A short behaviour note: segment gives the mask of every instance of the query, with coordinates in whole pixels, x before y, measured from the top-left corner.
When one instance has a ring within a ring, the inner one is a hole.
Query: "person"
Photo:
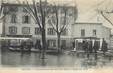
[[[35,48],[38,49],[39,53],[39,59],[41,56],[41,45],[39,40],[37,40],[35,44]]]
[[[72,44],[73,50],[75,47],[75,41],[73,41]]]
[[[91,53],[92,53],[92,40],[90,39],[88,43],[88,52]]]
[[[38,45],[38,49],[41,51],[42,50],[40,42]]]
[[[39,59],[41,57],[42,49],[42,47],[40,43],[38,44],[39,54]]]
[[[26,41],[22,40],[20,46],[21,52],[23,52],[25,46],[25,42]]]
[[[88,45],[87,41],[84,40],[82,44],[83,49],[85,52],[86,54],[87,52]]]
[[[38,41],[36,41],[35,45],[35,49],[38,49]]]
[[[94,42],[94,46],[93,47],[94,53],[98,53],[97,52],[99,49],[99,43],[96,39]]]
[[[107,43],[104,39],[103,37],[103,40],[101,49],[101,51],[102,49],[104,56],[107,51]]]
[[[62,43],[61,47],[61,51],[64,51],[65,49],[65,47]]]
[[[97,51],[98,51],[100,46],[99,41],[95,40],[94,43],[93,50],[95,54],[95,60],[97,60]]]
[[[30,52],[33,45],[33,43],[30,39],[28,40],[26,45],[29,52]]]

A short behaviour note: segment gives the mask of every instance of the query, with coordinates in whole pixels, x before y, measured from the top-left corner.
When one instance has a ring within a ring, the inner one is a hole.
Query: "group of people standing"
[[[103,53],[107,52],[108,48],[107,47],[107,43],[103,38],[102,43],[101,45],[100,41],[96,40],[92,41],[91,38],[89,41],[85,40],[84,40],[82,44],[83,50],[87,53],[97,53],[98,50],[102,51]]]
[[[83,39],[81,43],[82,44],[78,46],[77,42],[78,43],[79,43],[78,40],[77,40],[73,42],[73,46],[74,50],[76,50],[80,48],[81,46],[82,50],[84,50],[85,53],[97,53],[97,51],[102,51],[105,55],[105,51],[106,53],[108,49],[107,45],[108,46],[107,42],[103,39],[101,41],[97,39],[90,39],[86,40],[88,39]]]
[[[29,51],[31,51],[31,49],[33,46],[33,42],[30,40],[24,41],[26,40],[22,40],[21,43],[20,47],[22,52],[25,48],[26,49]]]
[[[26,50],[31,51],[32,47],[33,48],[41,50],[41,45],[39,41],[36,41],[36,43],[34,45],[32,40],[26,40],[28,41],[23,40],[22,39],[20,47],[22,52],[24,49],[28,49]]]

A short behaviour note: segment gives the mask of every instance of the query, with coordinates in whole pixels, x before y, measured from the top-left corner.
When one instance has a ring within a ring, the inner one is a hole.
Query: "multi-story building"
[[[39,26],[36,23],[30,15],[25,9],[22,4],[4,4],[5,8],[5,11],[9,13],[5,16],[4,21],[4,27],[5,25],[4,29],[6,29],[2,32],[6,35],[4,36],[11,37],[28,37],[33,39],[35,43],[37,39],[38,40],[41,41],[41,34]],[[71,43],[69,42],[71,37],[71,33],[70,32],[71,28],[71,24],[75,23],[74,22],[74,18],[75,20],[73,13],[73,12],[75,8],[71,6],[66,6],[66,7],[68,10],[67,20],[66,20],[68,25],[67,25],[66,29],[62,32],[61,37],[61,43],[66,46],[66,44],[67,44]],[[57,37],[56,33],[50,23],[50,17],[48,17],[52,15],[52,12],[51,15],[47,16],[46,19],[46,32],[47,44],[51,47],[56,47],[57,43]],[[59,9],[59,23],[61,27],[63,24],[63,20],[61,19],[63,19],[62,15],[64,14],[62,7],[63,9],[63,6],[60,6]]]
[[[5,9],[6,7],[5,11],[10,11],[5,17],[4,21],[3,23],[5,27],[3,28],[5,29],[4,32],[5,36],[10,37],[28,37],[33,39],[35,44],[36,39],[37,40],[41,41],[40,29],[39,28],[37,23],[36,25],[36,23],[31,16],[27,13],[23,7],[25,5],[15,4],[5,4]],[[106,27],[102,25],[103,23],[75,23],[75,18],[76,18],[75,16],[77,15],[73,15],[73,10],[76,11],[74,7],[68,6],[70,7],[66,7],[69,9],[69,12],[67,16],[68,17],[67,21],[68,25],[66,28],[66,30],[62,33],[61,38],[61,44],[65,45],[67,47],[71,47],[72,45],[73,38],[84,37],[92,37],[105,38],[105,40],[109,43],[110,43],[110,39],[111,29]],[[49,16],[48,16],[46,20],[46,33],[47,43],[49,46],[50,47],[56,47],[57,43],[57,37],[56,32],[52,29],[54,28],[50,25]],[[63,8],[62,5],[59,9],[60,14],[59,21],[62,20],[62,12]],[[63,23],[64,22],[60,22],[61,26]]]

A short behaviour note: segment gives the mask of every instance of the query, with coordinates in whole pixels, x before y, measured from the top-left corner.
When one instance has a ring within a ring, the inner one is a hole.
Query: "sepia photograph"
[[[0,0],[0,68],[17,68],[25,69],[30,68],[28,69],[51,70],[88,70],[93,69],[91,70],[113,68],[113,0]]]

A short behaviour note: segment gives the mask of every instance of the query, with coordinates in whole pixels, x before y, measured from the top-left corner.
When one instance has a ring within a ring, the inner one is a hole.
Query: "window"
[[[53,17],[48,17],[51,19],[48,19],[48,24],[51,25],[55,25],[56,24],[56,20],[55,16],[51,16]]]
[[[48,40],[48,47],[56,47],[56,40]]]
[[[23,8],[23,12],[28,12],[26,8]]]
[[[18,11],[18,7],[16,6],[9,6],[9,11],[13,12],[17,12]]]
[[[36,27],[35,30],[35,34],[37,35],[41,34],[40,28]]]
[[[61,10],[60,10],[63,15],[65,12],[65,8],[61,8]]]
[[[23,16],[23,23],[28,23],[26,24],[30,23],[30,18],[27,14],[26,16]]]
[[[61,40],[61,44],[62,46],[66,46],[66,40]]]
[[[93,32],[93,36],[96,36],[96,29],[94,29]]]
[[[10,27],[9,28],[9,33],[12,34],[17,34],[17,27],[13,26],[12,26]]]
[[[23,27],[22,29],[22,33],[25,34],[30,34],[30,27]]]
[[[41,44],[41,40],[37,39],[35,43],[40,44]]]
[[[17,18],[15,14],[12,14],[11,17],[11,23],[16,23],[17,21],[16,22]]]
[[[55,6],[51,5],[47,7],[47,13],[48,13],[51,14],[49,13],[54,14],[56,11]]]
[[[51,20],[49,18],[48,23],[50,25],[52,25]]]
[[[58,23],[56,22],[56,18],[57,17],[53,16],[50,18],[52,19],[52,23],[54,24]]]
[[[9,7],[7,6],[5,6],[3,12],[5,14],[7,14],[9,11]]]
[[[74,9],[69,9],[69,14],[68,12],[69,16],[73,16],[74,12]]]
[[[63,15],[60,20],[61,25],[65,25],[64,21],[65,19]]]
[[[81,36],[85,36],[85,29],[81,29]]]
[[[67,35],[67,29],[64,29],[62,33],[60,34],[63,35]]]
[[[48,28],[48,35],[55,35],[55,32],[53,28]]]

